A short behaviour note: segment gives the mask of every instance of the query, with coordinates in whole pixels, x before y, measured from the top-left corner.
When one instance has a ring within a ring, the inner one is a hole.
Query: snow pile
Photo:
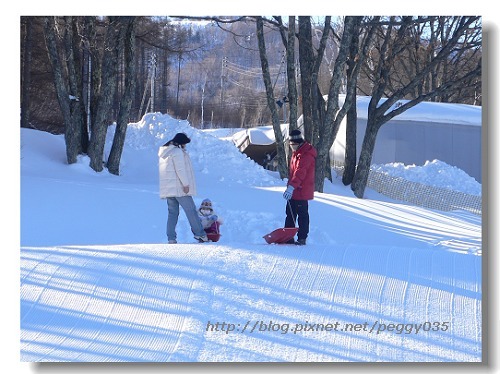
[[[156,152],[159,147],[174,137],[177,132],[183,132],[189,135],[193,128],[192,128],[187,120],[177,120],[167,115],[159,113],[148,113],[138,122],[129,124],[127,129],[126,144],[131,148],[139,150],[148,149],[155,149]],[[112,139],[113,129],[108,130],[108,142]]]
[[[124,154],[147,153],[150,159],[149,165],[155,166],[149,169],[150,175],[148,179],[157,178],[157,156],[158,148],[174,137],[177,132],[184,132],[192,141],[186,146],[196,172],[200,173],[202,178],[209,178],[210,183],[224,182],[245,184],[251,186],[266,186],[283,184],[252,160],[242,153],[231,142],[223,141],[207,132],[193,128],[188,121],[175,119],[166,114],[156,113],[149,113],[144,116],[140,122],[128,124]],[[127,173],[127,168],[145,172],[144,168],[148,166],[138,159],[142,163],[134,168],[129,162],[135,158],[124,156],[123,173]],[[114,129],[110,128],[108,133],[106,149],[111,148]]]
[[[372,165],[371,170],[383,173],[395,177],[400,177],[406,180],[432,186],[461,192],[472,195],[481,196],[481,184],[462,170],[439,160],[428,161],[422,166],[410,165],[406,165],[402,163],[391,163],[383,165]]]

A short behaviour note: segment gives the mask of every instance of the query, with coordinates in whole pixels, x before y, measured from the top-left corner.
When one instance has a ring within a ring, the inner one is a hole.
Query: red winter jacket
[[[311,144],[305,141],[292,155],[290,163],[288,184],[294,187],[292,199],[297,200],[312,200],[314,197],[315,175],[315,161],[317,154],[317,152]]]

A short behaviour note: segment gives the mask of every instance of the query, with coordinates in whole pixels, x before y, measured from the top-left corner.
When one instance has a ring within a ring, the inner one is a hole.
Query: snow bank
[[[428,161],[422,166],[410,165],[406,165],[402,163],[391,163],[383,165],[372,165],[371,170],[381,172],[394,177],[400,177],[409,181],[415,182],[431,186],[443,188],[478,196],[481,196],[481,184],[462,170],[439,160]]]
[[[478,106],[463,104],[451,103],[421,102],[394,118],[394,120],[422,122],[450,123],[477,126],[482,126],[482,107]],[[368,107],[371,97],[367,96],[357,96],[357,112],[358,118],[368,119]],[[345,95],[340,95],[339,100],[341,106],[345,99]],[[396,103],[405,104],[410,100],[400,100]],[[391,112],[398,104],[396,104],[389,109]],[[382,99],[381,103],[385,101],[387,99]]]

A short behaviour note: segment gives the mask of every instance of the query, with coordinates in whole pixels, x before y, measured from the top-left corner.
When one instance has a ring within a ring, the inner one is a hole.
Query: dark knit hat
[[[173,143],[179,145],[183,145],[188,143],[191,141],[185,133],[177,133],[171,141]]]
[[[302,134],[300,130],[297,129],[292,131],[289,134],[289,138],[290,142],[301,144],[304,140],[302,136]]]

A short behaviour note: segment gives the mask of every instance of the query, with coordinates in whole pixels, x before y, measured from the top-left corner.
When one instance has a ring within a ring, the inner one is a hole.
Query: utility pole
[[[225,100],[224,94],[225,86],[226,74],[225,67],[227,67],[227,56],[226,56],[222,58],[221,73],[221,91],[220,102],[222,118],[221,120],[221,124],[224,124],[224,112],[225,112],[224,108],[225,104],[224,100]]]
[[[283,72],[282,71],[283,81],[283,123],[287,123],[287,104],[289,101],[288,97],[287,82],[287,72],[286,68],[285,68]],[[283,54],[282,60],[282,64],[286,66],[286,50]]]
[[[145,107],[145,113],[147,112],[149,107],[151,112],[154,112],[155,90],[155,80],[156,70],[157,58],[154,52],[150,57],[149,64],[148,75],[146,83],[144,86],[144,90],[142,99],[141,104],[139,109],[138,118],[139,119],[141,118],[148,87],[147,82],[148,84],[148,80],[150,84],[150,96],[148,102]]]
[[[152,53],[150,60],[151,78],[151,101],[150,99],[151,105],[150,112],[154,112],[155,96],[155,88],[156,74],[157,58],[155,53]]]

